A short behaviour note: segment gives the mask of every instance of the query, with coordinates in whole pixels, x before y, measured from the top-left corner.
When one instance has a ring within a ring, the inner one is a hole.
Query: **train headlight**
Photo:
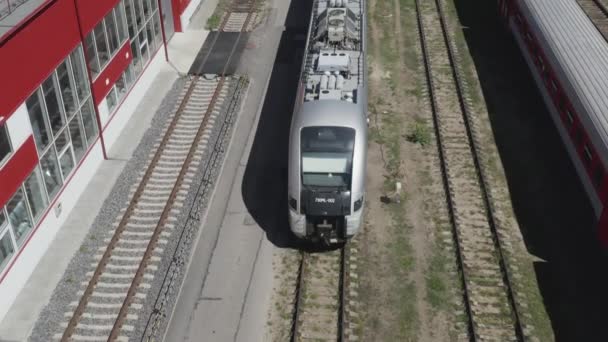
[[[289,206],[295,211],[297,211],[297,200],[293,198],[290,195],[289,200]]]
[[[360,198],[354,202],[354,206],[353,211],[355,212],[361,209],[363,202],[363,197]]]

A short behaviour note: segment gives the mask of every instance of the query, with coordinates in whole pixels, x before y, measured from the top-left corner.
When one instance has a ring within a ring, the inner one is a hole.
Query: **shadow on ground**
[[[474,60],[488,107],[492,127],[506,174],[516,216],[529,252],[545,261],[535,263],[536,276],[557,341],[608,341],[608,331],[605,327],[605,319],[608,308],[608,281],[607,260],[599,248],[594,230],[594,218],[593,211],[557,132],[516,43],[498,16],[494,1],[455,0],[458,15],[463,26],[467,43]]]
[[[268,239],[277,247],[301,248],[308,249],[312,247],[302,245],[289,230],[287,212],[287,164],[289,131],[304,51],[312,1],[291,1],[287,17],[265,99],[262,109],[255,137],[242,184],[242,194],[246,207],[259,226],[265,231]]]

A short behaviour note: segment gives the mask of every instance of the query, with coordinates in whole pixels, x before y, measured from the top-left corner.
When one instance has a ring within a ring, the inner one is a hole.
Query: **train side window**
[[[537,61],[540,69],[543,74],[546,70],[543,59],[541,56],[537,56]]]
[[[517,13],[517,15],[515,17],[518,24],[521,25],[523,23],[523,19],[520,13]]]
[[[592,154],[587,144],[585,144],[583,148],[584,161],[585,161],[586,166],[590,166],[593,158]]]
[[[569,125],[571,126],[574,122],[574,117],[570,109],[566,109],[565,112],[568,122]]]
[[[558,90],[558,88],[553,78],[550,79],[550,84],[552,92],[555,94],[557,94]]]
[[[601,185],[604,177],[604,173],[603,168],[601,165],[598,165],[595,170],[593,174],[593,182],[596,188],[600,188]]]

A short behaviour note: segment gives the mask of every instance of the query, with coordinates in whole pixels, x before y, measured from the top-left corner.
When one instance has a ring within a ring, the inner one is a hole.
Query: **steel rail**
[[[480,162],[480,150],[473,133],[471,113],[465,101],[464,89],[461,72],[456,61],[456,55],[450,37],[441,0],[434,0],[439,16],[442,34],[453,76],[460,108],[463,114],[463,119],[466,130],[468,142],[470,146],[483,201],[485,206],[486,216],[492,236],[510,308],[513,315],[515,335],[518,341],[523,341],[525,336],[514,294],[512,278],[509,271],[497,228],[493,206],[488,189],[489,187]],[[447,192],[447,201],[450,220],[455,238],[457,261],[459,265],[465,305],[465,309],[467,313],[469,334],[472,341],[477,341],[478,337],[474,321],[474,316],[471,301],[470,291],[468,287],[467,274],[461,245],[458,237],[460,233],[456,221],[455,205],[449,179],[446,153],[440,129],[439,113],[429,54],[420,5],[420,0],[415,0],[416,9],[426,77],[438,146],[443,184]]]
[[[307,260],[311,254],[302,251],[301,256],[296,283],[294,309],[292,320],[290,342],[296,342],[302,340],[299,338],[300,326],[299,320],[303,307],[303,300],[305,284],[309,271],[307,264]],[[338,307],[337,332],[336,341],[342,342],[347,340],[345,332],[346,328],[346,317],[345,313],[346,295],[347,278],[346,257],[346,245],[340,248],[339,264],[338,301]]]
[[[87,305],[100,278],[110,260],[113,251],[120,240],[130,218],[158,162],[162,156],[166,146],[172,135],[181,116],[201,76],[194,76],[164,136],[136,190],[130,203],[107,247],[84,292],[79,301],[76,309],[62,335],[61,342],[67,342],[75,331]],[[251,19],[257,0],[251,0],[251,7],[239,36],[235,43],[225,64],[217,86],[189,152],[187,158],[182,167],[176,183],[166,204],[139,266],[107,341],[115,341],[127,315],[128,309],[133,300],[150,259],[162,232],[165,222],[168,217],[193,157],[214,107],[225,80],[225,74],[242,34],[242,30],[246,29]],[[204,65],[210,54],[210,51],[205,57],[199,68]],[[211,45],[214,46],[218,39],[217,35]],[[227,20],[222,23],[220,30],[226,25]],[[226,18],[230,15],[228,11]]]

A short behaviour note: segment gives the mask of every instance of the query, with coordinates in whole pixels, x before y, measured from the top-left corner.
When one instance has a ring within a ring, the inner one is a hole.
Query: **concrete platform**
[[[207,7],[216,5],[217,0],[203,1],[203,5],[198,10],[204,14],[195,15],[190,24],[197,29],[182,33],[176,33],[169,44],[169,63],[165,63],[128,122],[114,146],[108,153],[109,160],[103,162],[79,199],[77,205],[72,211],[42,259],[0,324],[0,341],[24,341],[28,339],[41,311],[49,301],[54,290],[65,271],[75,252],[79,249],[93,222],[114,184],[123,170],[150,124],[163,99],[176,79],[187,72],[204,40],[208,32],[202,28],[211,10]],[[164,54],[163,50],[158,54]]]

